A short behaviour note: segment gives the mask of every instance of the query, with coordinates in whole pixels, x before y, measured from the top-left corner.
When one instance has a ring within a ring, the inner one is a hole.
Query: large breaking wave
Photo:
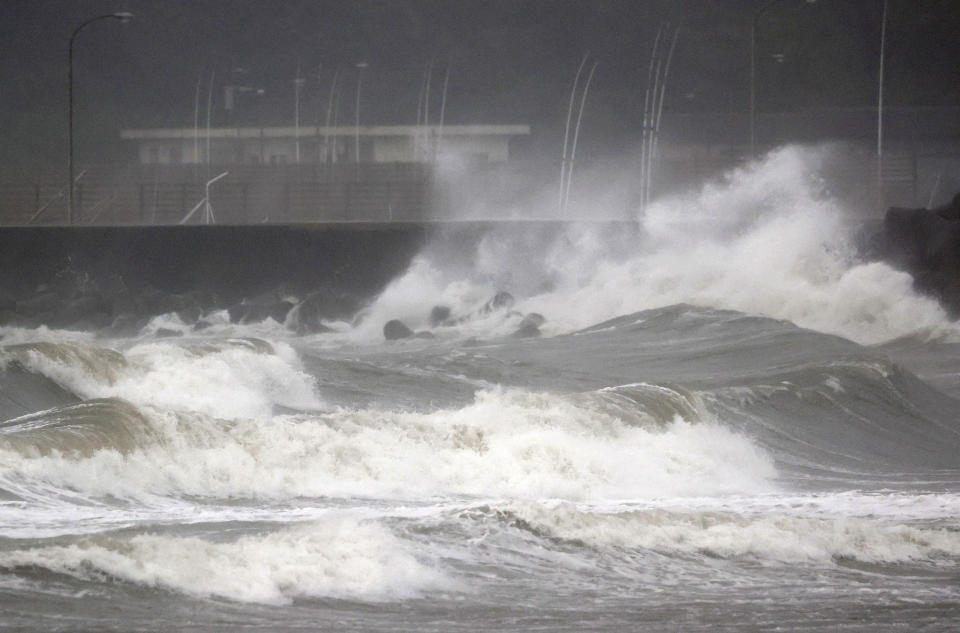
[[[451,307],[454,314],[479,315],[481,324],[458,326],[469,335],[485,329],[506,334],[517,321],[490,320],[479,308],[499,289],[517,295],[519,312],[538,312],[547,317],[546,332],[557,333],[582,328],[623,314],[680,303],[728,309],[790,321],[801,326],[871,344],[911,334],[960,340],[960,331],[934,299],[916,293],[910,276],[881,262],[862,260],[852,239],[857,228],[852,211],[830,195],[822,175],[831,150],[786,146],[693,192],[657,200],[639,219],[639,227],[580,224],[559,232],[496,228],[466,254],[439,244],[416,257],[406,274],[395,280],[371,306],[357,333],[362,339],[375,337],[386,320],[399,318],[415,329],[427,326],[431,306],[439,304]],[[587,209],[599,217],[610,217],[605,209]]]

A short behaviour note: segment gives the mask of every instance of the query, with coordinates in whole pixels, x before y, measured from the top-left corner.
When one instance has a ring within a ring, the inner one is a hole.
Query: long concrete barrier
[[[465,253],[492,225],[488,223],[353,223],[338,224],[69,227],[0,227],[0,325],[48,326],[95,330],[121,326],[128,331],[153,315],[175,312],[186,321],[195,321],[217,309],[230,309],[232,320],[258,320],[268,314],[281,321],[292,306],[288,297],[313,297],[315,319],[348,316],[407,267],[413,256],[432,238],[443,235],[445,243]],[[557,228],[562,223],[512,223],[518,231],[535,224],[538,230]]]

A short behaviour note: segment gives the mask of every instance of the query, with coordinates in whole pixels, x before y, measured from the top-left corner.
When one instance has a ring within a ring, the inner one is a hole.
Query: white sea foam
[[[131,537],[113,536],[89,537],[73,545],[40,547],[6,552],[0,560],[0,569],[33,566],[90,580],[112,579],[171,590],[199,597],[216,597],[245,602],[287,604],[298,598],[331,598],[378,601],[413,598],[430,588],[452,588],[451,582],[432,566],[420,561],[408,551],[404,543],[382,525],[348,516],[331,515],[315,522],[285,528],[269,533],[243,536],[227,542],[196,537],[144,534]]]
[[[774,489],[772,461],[747,439],[710,420],[650,419],[645,425],[640,415],[628,424],[613,412],[586,399],[514,390],[493,389],[479,393],[475,402],[465,407],[424,413],[373,409],[339,410],[330,413],[242,419],[224,423],[203,415],[146,410],[145,418],[151,421],[150,441],[132,452],[104,450],[87,457],[72,455],[25,456],[6,451],[2,459],[9,476],[66,487],[88,494],[136,497],[146,494],[184,494],[209,497],[259,497],[276,498],[341,496],[352,497],[379,496],[419,499],[431,495],[469,495],[517,498],[615,499],[767,492]]]
[[[960,557],[960,531],[926,526],[918,527],[870,518],[826,517],[810,517],[766,512],[761,514],[680,510],[644,510],[604,513],[583,510],[569,503],[554,504],[513,504],[508,510],[536,529],[556,538],[577,540],[593,546],[656,550],[664,553],[699,554],[722,557],[752,557],[768,561],[823,564],[845,559],[868,563],[900,563],[921,561],[929,563],[955,565]]]
[[[45,325],[34,328],[27,328],[12,326],[0,326],[0,342],[3,346],[34,343],[39,342],[85,344],[91,344],[95,338],[92,333],[57,329],[52,329]]]
[[[271,344],[243,339],[205,341],[151,341],[137,344],[118,354],[108,355],[97,347],[61,346],[48,353],[42,349],[26,350],[19,353],[19,358],[31,369],[44,374],[84,398],[122,398],[138,405],[148,405],[165,409],[197,412],[221,418],[268,416],[275,405],[302,410],[311,410],[322,406],[314,391],[315,379],[302,371],[296,352],[286,343]]]
[[[513,292],[518,298],[517,310],[546,315],[545,332],[557,333],[585,327],[622,314],[679,303],[729,309],[791,321],[795,324],[870,344],[917,332],[960,340],[960,329],[936,302],[913,291],[910,276],[883,263],[857,261],[850,237],[849,213],[824,192],[818,173],[830,150],[785,147],[690,194],[659,200],[640,218],[642,230],[636,241],[627,243],[607,229],[579,225],[559,236],[537,241],[507,230],[491,232],[471,254],[472,272],[463,274],[461,262],[450,262],[427,253],[373,303],[370,330],[360,332],[370,340],[379,340],[379,328],[389,318],[406,318],[420,327],[434,304],[443,303],[466,315],[497,288]],[[599,209],[591,217],[609,217]]]

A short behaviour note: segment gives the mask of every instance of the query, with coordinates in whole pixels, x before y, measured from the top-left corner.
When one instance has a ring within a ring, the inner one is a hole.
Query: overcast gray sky
[[[121,126],[192,125],[198,79],[205,92],[213,73],[218,102],[225,82],[254,88],[239,101],[234,115],[249,123],[292,123],[296,69],[305,80],[300,104],[306,124],[322,120],[333,74],[340,68],[341,99],[354,95],[358,61],[365,61],[362,113],[365,122],[414,123],[424,68],[434,59],[433,106],[436,113],[441,75],[450,64],[448,122],[530,123],[545,136],[562,124],[571,82],[581,57],[589,51],[599,63],[584,124],[594,127],[593,139],[628,142],[641,114],[650,51],[658,28],[666,21],[681,28],[667,99],[666,109],[711,112],[741,110],[747,105],[750,21],[761,0],[500,0],[5,0],[0,7],[0,166],[30,166],[57,160],[65,147],[67,42],[72,29],[89,17],[123,10],[137,14],[130,25],[108,20],[89,25],[78,37],[75,48],[77,133],[81,152],[108,151]],[[778,0],[764,10],[758,22],[759,104],[767,111],[816,106],[868,106],[874,103],[882,0]],[[891,105],[956,105],[960,100],[960,3],[953,0],[890,0],[887,97]]]

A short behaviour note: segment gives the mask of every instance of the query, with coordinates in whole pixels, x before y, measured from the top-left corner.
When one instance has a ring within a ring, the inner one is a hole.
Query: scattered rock
[[[384,336],[386,340],[396,340],[409,338],[415,335],[412,330],[399,320],[394,319],[386,323],[383,329]]]
[[[436,339],[436,335],[431,332],[427,331],[418,331],[414,336],[418,339]]]
[[[541,332],[538,326],[534,325],[531,322],[526,324],[522,324],[511,336],[513,338],[533,338],[541,336]]]
[[[132,336],[138,333],[148,322],[147,318],[130,312],[120,314],[114,318],[113,322],[106,328],[105,333],[111,336]]]
[[[178,318],[184,323],[197,323],[203,315],[203,309],[198,305],[194,305],[177,312]]]
[[[447,324],[451,315],[451,310],[449,307],[441,305],[436,305],[431,311],[429,318],[429,322],[432,327],[436,327],[442,325]]]
[[[201,319],[196,322],[193,327],[194,331],[198,331],[197,332],[205,330],[211,327],[214,324],[209,321]]]
[[[346,320],[353,316],[360,309],[360,300],[351,294],[334,291],[330,289],[323,289],[307,296],[298,304],[291,308],[285,318],[286,324],[299,333],[314,333],[331,331],[320,322],[326,320]]]
[[[513,338],[533,338],[541,336],[541,332],[539,328],[546,320],[540,313],[529,313],[521,320],[517,330],[510,336]]]
[[[960,193],[957,193],[949,203],[935,210],[936,214],[941,218],[950,221],[960,221]]]
[[[496,310],[504,309],[508,309],[513,306],[515,299],[509,292],[503,291],[498,291],[484,306],[481,310],[482,313],[489,313]]]
[[[544,316],[538,313],[533,312],[526,315],[522,320],[520,324],[520,327],[531,324],[538,327],[544,324],[546,320]]]

